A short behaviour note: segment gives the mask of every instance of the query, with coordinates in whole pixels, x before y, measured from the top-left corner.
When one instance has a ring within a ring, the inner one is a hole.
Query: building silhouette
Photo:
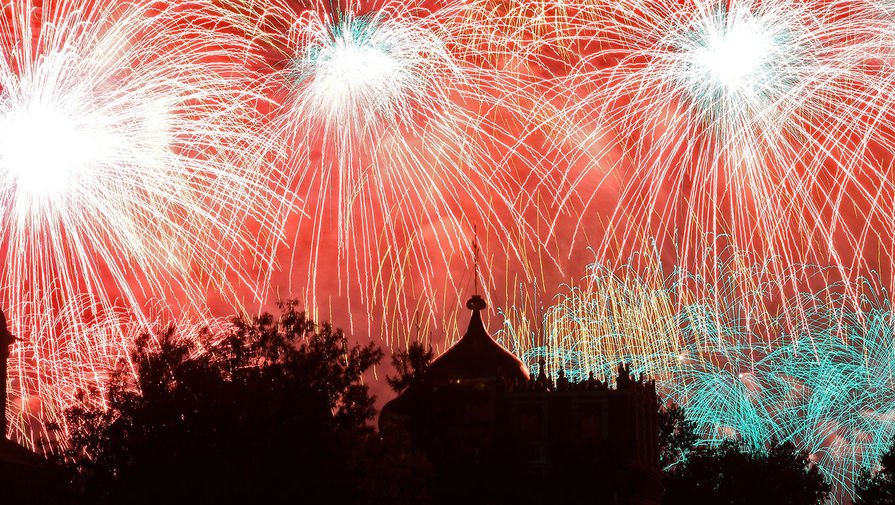
[[[575,500],[579,503],[636,504],[659,504],[662,490],[658,461],[657,420],[658,406],[654,382],[633,377],[628,366],[619,367],[615,387],[592,377],[579,383],[567,380],[561,369],[554,380],[547,375],[542,358],[538,375],[533,378],[522,362],[492,339],[484,328],[480,312],[487,307],[485,301],[476,294],[466,303],[472,313],[466,333],[456,344],[432,362],[416,383],[383,407],[378,423],[384,439],[403,440],[426,453],[432,465],[432,493],[436,503],[492,504],[513,503],[522,500]]]

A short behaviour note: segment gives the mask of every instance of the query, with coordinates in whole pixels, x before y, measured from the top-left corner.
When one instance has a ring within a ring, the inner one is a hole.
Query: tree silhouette
[[[392,364],[398,374],[393,377],[387,377],[387,382],[393,391],[398,394],[403,392],[412,385],[418,384],[427,369],[433,358],[433,352],[430,345],[428,348],[419,342],[412,342],[407,349],[394,352],[391,359]]]
[[[853,501],[854,505],[895,505],[895,437],[887,450],[880,458],[878,468],[874,471],[865,468],[860,473],[855,483],[855,496]]]
[[[660,465],[663,470],[665,489],[663,505],[731,504],[807,505],[823,503],[830,492],[830,486],[809,459],[807,452],[797,450],[792,443],[773,440],[765,447],[751,447],[741,441],[729,440],[717,446],[700,443],[695,422],[687,418],[685,409],[670,401],[659,410],[658,436]]]
[[[382,444],[369,424],[375,414],[374,399],[363,382],[363,375],[382,359],[382,351],[373,345],[350,347],[344,334],[327,324],[316,325],[294,302],[284,302],[278,319],[269,314],[250,320],[234,319],[232,331],[223,336],[207,334],[199,341],[179,339],[176,328],[139,339],[131,356],[135,375],[124,361],[107,384],[107,409],[93,408],[86,401],[67,412],[70,444],[64,455],[74,472],[74,479],[87,503],[262,503],[298,502],[373,503],[423,503],[427,499],[421,486],[414,487],[419,465],[408,455]],[[401,493],[396,492],[395,478],[401,478]]]
[[[684,462],[688,454],[694,450],[699,440],[696,430],[696,423],[686,417],[685,409],[670,401],[660,409],[658,415],[658,437],[659,459],[660,468],[667,472]]]
[[[665,473],[666,490],[663,501],[665,505],[692,504],[727,504],[810,505],[823,503],[830,492],[830,487],[818,470],[809,461],[807,452],[799,451],[789,442],[772,441],[767,448],[752,448],[738,441],[728,440],[716,447],[700,446],[691,451],[684,461]]]

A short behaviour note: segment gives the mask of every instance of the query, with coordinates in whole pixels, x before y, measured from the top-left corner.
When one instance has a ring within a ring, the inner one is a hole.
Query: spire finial
[[[478,286],[479,266],[478,262],[479,258],[479,249],[477,235],[477,228],[474,224],[474,233],[472,245],[474,254],[474,272],[475,288],[473,296],[467,301],[467,308],[476,312],[477,312],[486,308],[487,304],[483,298],[478,293]]]
[[[484,309],[487,307],[487,303],[485,301],[481,296],[477,295],[473,295],[467,302],[467,308],[474,311],[479,311]]]
[[[477,225],[474,225],[473,247],[474,257],[474,283],[475,281],[474,295],[478,296],[478,288],[479,266],[479,248],[477,236]]]

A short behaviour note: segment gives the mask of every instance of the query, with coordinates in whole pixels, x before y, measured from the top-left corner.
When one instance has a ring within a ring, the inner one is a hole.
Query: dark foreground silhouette
[[[884,454],[882,454],[878,463],[874,468],[863,468],[855,484],[855,494],[854,505],[895,505],[895,437]]]
[[[106,410],[78,407],[66,413],[71,432],[71,446],[64,455],[72,469],[75,488],[85,503],[169,504],[174,503],[425,503],[422,489],[413,485],[421,483],[427,466],[406,452],[382,444],[370,424],[375,414],[374,399],[362,381],[363,374],[380,361],[383,352],[373,346],[349,346],[343,333],[325,324],[318,326],[292,303],[285,303],[278,318],[267,315],[252,321],[236,320],[236,331],[217,342],[211,334],[201,346],[178,338],[174,327],[155,339],[143,337],[132,354],[137,383],[131,383],[125,364],[109,381]]]
[[[375,415],[374,400],[362,378],[384,355],[376,346],[350,346],[342,331],[314,323],[291,302],[283,304],[279,317],[266,315],[251,321],[237,320],[234,332],[227,335],[208,335],[199,343],[178,339],[176,328],[139,340],[132,354],[133,376],[126,362],[108,381],[106,409],[92,408],[86,403],[67,412],[72,444],[60,455],[70,473],[73,502],[102,504],[255,503],[438,504],[451,475],[438,473],[425,447],[400,439],[384,443],[372,425]],[[755,449],[733,441],[716,448],[698,447],[694,427],[680,407],[669,405],[660,408],[657,437],[667,504],[773,504],[804,505],[822,503],[830,488],[803,453],[786,443]],[[557,499],[575,499],[577,503],[612,503],[598,484],[611,462],[577,467],[574,460],[534,488],[513,471],[512,457],[502,471],[481,477],[493,489],[505,490],[486,499],[489,504],[528,501],[555,503]],[[434,357],[418,343],[392,357],[397,375],[388,379],[395,391],[403,391],[418,381]],[[465,503],[482,502],[471,495]]]

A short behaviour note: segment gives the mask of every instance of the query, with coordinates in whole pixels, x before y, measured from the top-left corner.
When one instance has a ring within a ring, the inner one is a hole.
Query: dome
[[[0,310],[0,355],[9,350],[5,348],[14,343],[16,339],[10,332],[8,328],[7,321],[4,313]]]
[[[480,311],[487,306],[484,300],[476,294],[466,304],[473,312],[466,333],[459,341],[438,358],[432,362],[426,374],[426,382],[439,383],[467,379],[501,379],[511,382],[529,380],[529,372],[522,362],[514,355],[492,339],[483,326]]]

